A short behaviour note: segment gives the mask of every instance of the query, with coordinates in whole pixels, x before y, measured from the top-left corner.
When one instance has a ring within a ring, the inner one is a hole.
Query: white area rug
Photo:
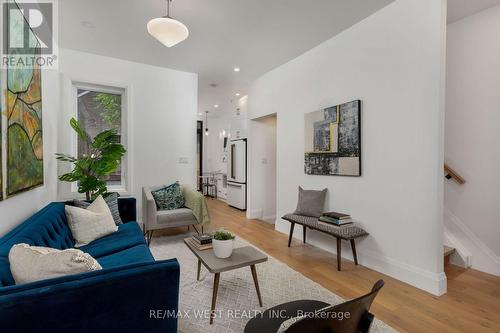
[[[270,256],[267,262],[256,265],[264,307],[259,307],[255,288],[249,267],[222,273],[220,279],[216,308],[218,312],[213,324],[209,325],[209,314],[211,305],[213,282],[214,275],[209,273],[203,265],[200,276],[200,281],[196,281],[197,262],[196,258],[183,242],[187,235],[182,236],[154,238],[151,244],[151,250],[157,261],[177,257],[181,267],[180,282],[180,300],[179,309],[184,316],[179,317],[179,332],[190,333],[206,332],[223,333],[242,333],[250,316],[254,316],[257,311],[262,311],[279,304],[295,300],[306,299],[320,300],[332,304],[343,302],[341,298],[274,258]],[[376,319],[372,327],[371,333],[391,333],[396,331],[381,321]],[[249,245],[246,241],[236,238],[236,247]]]

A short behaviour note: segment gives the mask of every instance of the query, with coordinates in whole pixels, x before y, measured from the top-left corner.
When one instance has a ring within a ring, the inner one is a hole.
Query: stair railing
[[[466,183],[465,179],[461,176],[455,171],[451,168],[445,163],[444,165],[445,177],[445,178],[449,180],[452,179],[458,183],[458,184],[462,185]]]

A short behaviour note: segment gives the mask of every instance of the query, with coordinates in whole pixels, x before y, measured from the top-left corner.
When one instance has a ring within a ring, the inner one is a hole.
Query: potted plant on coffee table
[[[233,249],[233,244],[235,237],[232,233],[224,230],[217,230],[213,235],[213,239],[212,243],[215,256],[222,259],[230,257],[232,253]]]

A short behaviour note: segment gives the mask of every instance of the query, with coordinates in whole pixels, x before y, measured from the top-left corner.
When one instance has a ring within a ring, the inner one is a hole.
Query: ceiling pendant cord
[[[206,115],[205,130],[205,135],[208,135],[209,131],[208,126],[208,115],[209,111],[205,111]]]
[[[170,13],[170,4],[171,0],[167,0],[167,16],[165,17],[170,18],[171,18]]]

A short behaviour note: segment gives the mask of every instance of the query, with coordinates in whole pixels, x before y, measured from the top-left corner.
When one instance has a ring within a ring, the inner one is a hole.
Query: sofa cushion
[[[101,195],[96,200],[85,209],[67,205],[65,208],[68,224],[77,243],[77,247],[84,246],[97,239],[115,232],[119,229],[115,224],[113,217],[109,208]]]
[[[185,224],[184,222],[188,222],[193,221],[193,224],[197,224],[197,221],[191,209],[186,208],[181,208],[173,210],[162,210],[157,212],[157,224],[167,224],[171,225],[176,223]]]
[[[84,252],[88,253],[95,258],[112,254],[137,245],[146,244],[146,242],[140,227],[137,222],[129,222],[118,226],[118,231],[114,233],[98,239],[80,248]]]
[[[107,195],[104,199],[113,217],[114,221],[116,225],[120,225],[124,223],[123,222],[120,216],[118,201],[118,197],[119,197],[118,193],[114,192],[112,192]],[[91,204],[91,202],[86,200],[75,199],[73,202],[74,206],[77,207],[87,209]]]
[[[70,230],[66,222],[66,218],[63,203],[51,203],[28,219],[23,223],[19,225],[0,239],[0,286],[8,286],[14,284],[14,280],[11,274],[8,259],[8,254],[13,245],[21,243],[25,243],[29,245],[48,247],[58,249],[65,249],[74,247],[74,241]]]
[[[102,269],[98,262],[88,254],[76,249],[69,249],[61,250],[44,247],[30,246],[26,244],[16,244],[11,249],[9,253],[9,258],[10,268],[16,284],[28,283],[67,275],[76,274]]]
[[[118,266],[136,263],[141,263],[154,262],[155,260],[152,255],[147,245],[142,244],[102,257],[96,258],[99,263],[104,269]]]

